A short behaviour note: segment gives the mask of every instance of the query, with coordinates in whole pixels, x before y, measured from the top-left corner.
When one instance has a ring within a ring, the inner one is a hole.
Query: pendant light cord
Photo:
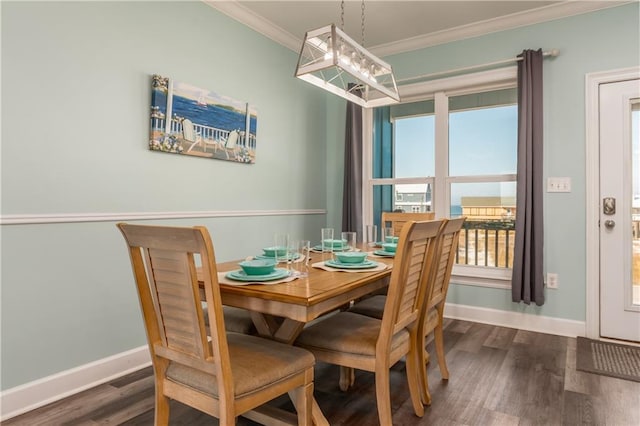
[[[365,2],[366,1],[362,0],[361,9],[361,31],[362,35],[361,46],[364,47],[365,45]]]

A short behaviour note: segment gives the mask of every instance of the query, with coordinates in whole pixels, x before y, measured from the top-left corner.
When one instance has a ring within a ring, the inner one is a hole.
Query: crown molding
[[[474,23],[407,39],[376,46],[369,49],[372,53],[378,56],[386,56],[415,50],[492,33],[545,22],[622,5],[632,2],[626,1],[570,1],[546,6],[539,8]]]
[[[266,19],[234,0],[225,1],[213,0],[201,0],[206,4],[250,28],[291,50],[298,53],[302,44],[302,40]]]
[[[373,46],[368,48],[373,54],[382,57],[415,50],[464,39],[480,36],[486,34],[544,22],[635,2],[633,1],[604,1],[566,1],[561,3],[545,6],[525,12],[520,12],[496,18],[394,42]],[[235,0],[224,1],[210,0],[201,0],[206,4],[298,54],[302,40],[247,8]]]

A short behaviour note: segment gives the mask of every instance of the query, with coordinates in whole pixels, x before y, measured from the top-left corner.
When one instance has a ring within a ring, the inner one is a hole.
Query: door
[[[600,232],[600,336],[609,338],[640,342],[640,145],[639,141],[640,127],[640,79],[624,81],[599,85],[600,108]]]

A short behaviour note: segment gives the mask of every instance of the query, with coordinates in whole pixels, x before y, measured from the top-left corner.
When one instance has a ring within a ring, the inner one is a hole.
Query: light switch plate
[[[571,177],[549,177],[547,180],[547,192],[571,192]]]

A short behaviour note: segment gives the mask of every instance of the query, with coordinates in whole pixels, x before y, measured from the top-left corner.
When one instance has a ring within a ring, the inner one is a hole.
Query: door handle
[[[616,212],[616,199],[613,197],[605,197],[607,198],[603,198],[603,214],[606,215],[614,215]]]
[[[605,227],[608,229],[613,229],[615,226],[615,221],[613,220],[606,220],[604,223]]]

